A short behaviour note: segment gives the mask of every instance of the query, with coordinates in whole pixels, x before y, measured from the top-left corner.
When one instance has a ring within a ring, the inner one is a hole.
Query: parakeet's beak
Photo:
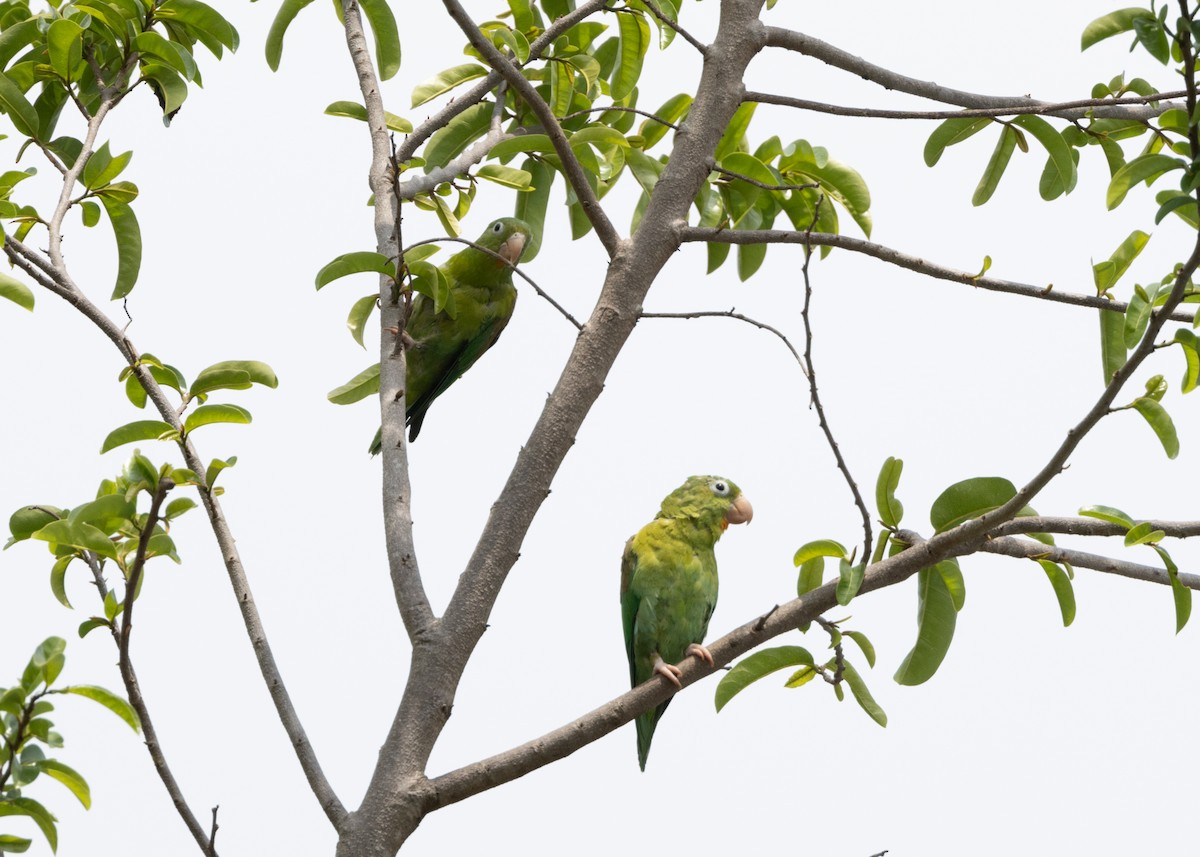
[[[751,504],[744,494],[739,494],[735,499],[726,514],[726,521],[730,524],[740,524],[750,522],[753,516],[753,509]]]
[[[515,232],[498,248],[497,252],[508,262],[515,265],[519,261],[526,243],[526,236],[520,232]]]

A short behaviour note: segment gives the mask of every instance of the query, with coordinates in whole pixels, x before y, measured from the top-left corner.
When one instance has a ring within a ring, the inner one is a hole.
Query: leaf
[[[326,115],[346,117],[356,119],[364,122],[368,121],[368,114],[366,108],[362,105],[353,101],[342,100],[331,103],[324,111]],[[390,112],[384,111],[385,124],[387,128],[398,133],[407,134],[413,131],[412,123],[406,119]]]
[[[1200,340],[1191,331],[1184,329],[1178,329],[1175,334],[1174,341],[1180,344],[1184,353],[1186,366],[1184,378],[1181,383],[1181,391],[1186,394],[1195,389],[1200,382]]]
[[[212,7],[198,0],[167,0],[156,7],[155,12],[156,17],[168,21],[178,21],[187,25],[192,34],[202,43],[219,59],[222,55],[222,47],[235,52],[239,44],[239,37],[235,28]]]
[[[807,543],[797,550],[793,558],[794,565],[798,567],[810,559],[821,556],[828,556],[840,559],[848,559],[849,555],[845,547],[834,540],[817,540]]]
[[[863,632],[853,631],[845,631],[844,634],[855,642],[862,652],[870,667],[874,667],[876,660],[876,654],[874,646]]]
[[[941,575],[949,593],[956,612],[961,611],[965,603],[965,581],[959,565],[957,559],[953,558],[938,563],[935,567]]]
[[[881,519],[886,527],[894,528],[899,525],[903,516],[903,506],[895,495],[903,467],[903,461],[893,457],[887,457],[877,479],[876,490],[876,503]]]
[[[334,280],[357,273],[371,272],[388,276],[393,280],[397,279],[394,263],[384,255],[371,251],[356,251],[341,255],[329,262],[317,273],[315,281],[318,290]]]
[[[549,196],[555,173],[545,162],[531,158],[525,158],[520,168],[530,175],[530,192],[517,194],[514,215],[529,224],[531,229],[531,237],[522,254],[522,261],[526,263],[535,258],[540,248]]]
[[[66,786],[76,797],[85,809],[90,809],[91,803],[90,789],[86,781],[78,772],[66,765],[53,759],[44,759],[34,763],[35,768]]]
[[[277,71],[281,57],[284,37],[287,29],[299,12],[314,0],[284,0],[273,21],[266,39],[265,49],[268,65],[272,71]]]
[[[1129,528],[1134,525],[1133,519],[1122,511],[1113,507],[1098,505],[1090,505],[1078,509],[1078,515],[1094,518],[1116,524]]]
[[[476,175],[500,185],[522,191],[529,189],[532,181],[532,175],[525,170],[497,164],[486,164],[479,167],[476,171]]]
[[[1081,50],[1085,50],[1100,41],[1133,29],[1133,20],[1153,15],[1149,11],[1143,8],[1126,8],[1109,13],[1094,20],[1084,29],[1081,39]]]
[[[1155,224],[1159,223],[1170,213],[1174,213],[1194,229],[1200,229],[1200,216],[1195,199],[1189,194],[1175,190],[1163,190],[1156,195],[1156,201],[1161,205],[1155,217]]]
[[[520,153],[535,152],[550,154],[555,152],[553,144],[548,136],[544,134],[535,133],[518,135],[496,144],[490,151],[488,155],[489,159],[504,159]]]
[[[667,100],[658,110],[654,111],[655,116],[672,124],[679,125],[689,112],[694,98],[688,93],[680,93]],[[647,119],[642,122],[638,132],[643,139],[642,148],[646,150],[652,147],[664,137],[671,129],[665,124],[651,119]]]
[[[865,563],[859,563],[851,566],[848,560],[844,559],[840,561],[839,580],[836,591],[836,597],[839,605],[846,606],[857,594],[862,584],[865,572]]]
[[[738,693],[754,682],[772,673],[790,666],[805,665],[812,666],[814,662],[811,654],[804,647],[794,646],[782,646],[762,650],[747,657],[733,667],[720,681],[715,692],[715,707],[718,712]]]
[[[243,408],[230,404],[213,404],[200,406],[187,417],[184,424],[184,430],[189,433],[200,426],[217,423],[249,424],[252,420],[250,412]]]
[[[943,660],[952,640],[956,623],[956,612],[948,590],[941,574],[935,569],[926,568],[918,571],[918,636],[914,647],[905,658],[895,675],[895,681],[901,685],[914,686],[923,683],[933,676]]]
[[[113,543],[106,534],[94,526],[85,522],[76,522],[65,520],[58,520],[47,524],[34,533],[30,537],[55,545],[90,551],[111,559],[116,559],[116,551]]]
[[[83,61],[83,30],[75,21],[65,18],[57,18],[50,23],[46,36],[48,53],[51,67],[63,80],[69,82],[74,79],[74,74]]]
[[[380,80],[388,80],[396,74],[401,65],[401,47],[396,19],[387,0],[359,0],[359,4],[371,27],[374,37]]]
[[[1016,132],[1010,127],[1006,126],[1002,130],[992,155],[972,197],[972,205],[977,206],[985,204],[993,195],[1004,172],[1008,165],[1018,140]]]
[[[0,271],[0,297],[9,300],[30,311],[34,309],[35,301],[33,292],[25,284]]]
[[[1011,122],[1030,132],[1046,150],[1049,156],[1049,163],[1053,170],[1053,181],[1063,188],[1062,193],[1070,193],[1077,184],[1077,171],[1071,148],[1057,131],[1047,122],[1039,116],[1027,114],[1014,117]],[[1042,195],[1044,199],[1052,199],[1059,195],[1047,196],[1043,190]]]
[[[1139,230],[1134,230],[1122,242],[1109,258],[1110,265],[1105,267],[1103,262],[1093,266],[1093,275],[1098,294],[1103,294],[1113,287],[1128,270],[1132,263],[1140,254],[1147,244],[1150,238],[1148,234]]]
[[[52,852],[56,851],[58,842],[56,825],[57,819],[40,803],[30,798],[21,796],[0,797],[0,817],[24,816],[32,819],[42,832],[51,847]],[[20,853],[26,851],[31,840],[18,840],[14,837],[0,837],[0,853]],[[5,848],[5,839],[24,843],[24,847]],[[31,767],[37,768],[37,761]]]
[[[1154,529],[1152,522],[1142,522],[1129,529],[1125,536],[1124,542],[1126,547],[1134,546],[1154,542],[1158,542],[1166,536],[1163,531]]]
[[[1185,165],[1181,159],[1163,154],[1152,153],[1139,156],[1121,167],[1112,178],[1106,196],[1106,203],[1108,210],[1117,208],[1134,185],[1144,181],[1149,183],[1166,172],[1176,169],[1182,169]]]
[[[641,13],[617,14],[618,29],[620,36],[620,58],[612,74],[610,94],[613,101],[620,101],[630,94],[637,84],[641,74],[643,60],[650,41],[650,28]]]
[[[350,404],[361,400],[371,395],[378,393],[380,368],[378,364],[374,364],[358,374],[353,379],[329,392],[326,397],[335,404]]]
[[[1098,310],[1099,314],[1102,365],[1105,386],[1111,382],[1114,375],[1124,366],[1127,356],[1124,333],[1125,319],[1120,313],[1104,310]]]
[[[445,166],[465,149],[468,145],[487,131],[490,123],[493,106],[490,102],[482,102],[469,107],[431,135],[423,153],[425,160],[424,170],[427,174],[436,168]]]
[[[799,598],[822,585],[825,561],[824,556],[815,556],[804,561],[800,566],[797,587],[797,594]]]
[[[1174,424],[1169,414],[1159,402],[1147,397],[1139,397],[1133,402],[1133,406],[1147,421],[1157,436],[1169,459],[1175,459],[1179,452],[1179,440]]]
[[[0,853],[23,853],[31,846],[32,840],[9,834],[0,834]]]
[[[411,107],[417,107],[449,91],[470,80],[486,76],[489,71],[483,66],[473,62],[458,65],[443,71],[415,87],[412,92]]]
[[[946,148],[967,139],[992,124],[993,120],[987,117],[977,118],[964,117],[947,119],[940,124],[930,136],[925,145],[923,154],[926,165],[931,168],[939,161]]]
[[[354,303],[348,316],[346,324],[356,342],[365,349],[363,338],[366,324],[377,305],[378,295],[373,293],[365,296]]]
[[[212,364],[201,371],[188,389],[188,396],[192,397],[218,389],[247,389],[253,384],[259,384],[271,388],[278,387],[278,380],[272,368],[262,361],[246,360],[229,360]]]
[[[118,252],[118,269],[115,287],[111,297],[115,300],[125,297],[131,292],[138,278],[142,255],[142,244],[140,228],[131,206],[102,195],[101,201],[113,226]]]
[[[136,732],[140,732],[141,728],[138,716],[130,704],[124,699],[102,687],[89,685],[72,685],[57,691],[82,696],[92,700],[113,712],[125,722]]]
[[[863,710],[881,727],[887,727],[887,715],[870,694],[862,677],[850,663],[843,662],[843,679],[849,686],[852,694]]]
[[[935,501],[930,511],[930,519],[936,533],[943,532],[967,520],[978,517],[1008,502],[1017,492],[1010,480],[999,477],[979,477],[958,482],[944,490]]]
[[[1047,575],[1054,590],[1059,606],[1064,627],[1071,626],[1076,614],[1076,604],[1071,579],[1064,569],[1056,563],[1046,560],[1038,560],[1038,562]]]
[[[745,150],[744,139],[758,103],[752,102],[745,102],[735,111],[714,152],[714,157],[719,163],[732,152]]]
[[[104,453],[120,446],[130,443],[148,440],[176,440],[179,436],[177,430],[167,423],[160,420],[140,420],[123,425],[109,433],[103,443],[100,452]]]

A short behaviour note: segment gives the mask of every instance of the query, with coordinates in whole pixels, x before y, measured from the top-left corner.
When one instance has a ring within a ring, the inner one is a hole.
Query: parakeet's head
[[[531,236],[530,226],[522,220],[512,217],[502,217],[491,222],[475,243],[497,253],[508,262],[515,265],[519,260]],[[500,260],[490,256],[486,260],[497,267],[506,267]]]
[[[695,519],[704,526],[719,526],[722,532],[728,525],[750,522],[754,512],[749,501],[735,483],[721,476],[691,476],[685,483],[665,498],[658,517]]]

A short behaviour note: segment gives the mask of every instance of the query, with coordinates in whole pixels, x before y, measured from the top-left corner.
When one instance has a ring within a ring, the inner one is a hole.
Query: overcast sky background
[[[1184,739],[1200,711],[1196,626],[1176,637],[1169,589],[1078,570],[1076,624],[1064,631],[1049,581],[1030,561],[966,559],[967,599],[947,661],[926,686],[902,688],[890,679],[915,639],[915,581],[873,594],[829,615],[872,637],[880,656],[874,671],[851,653],[890,722],[883,730],[821,683],[786,691],[782,672],[713,713],[714,677],[680,695],[658,729],[646,773],[638,773],[631,725],[521,780],[429,816],[402,853],[609,854],[663,848],[699,854],[765,850],[838,857],[1035,853],[1182,853],[1196,833],[1174,808],[1195,790],[1196,744]],[[220,64],[201,54],[204,81],[167,130],[144,88],[105,127],[114,152],[131,149],[146,256],[130,305],[132,342],[194,375],[219,359],[265,359],[281,385],[217,398],[250,408],[252,427],[211,426],[195,437],[204,458],[238,456],[223,499],[280,667],[325,770],[346,806],[357,806],[403,686],[409,652],[391,594],[380,528],[379,465],[364,454],[378,420],[373,406],[333,407],[324,394],[374,361],[376,333],[364,354],[343,330],[350,303],[375,288],[370,276],[313,291],[314,273],[338,253],[373,248],[365,125],[321,114],[330,101],[358,98],[355,79],[329,4],[313,4],[289,31],[280,72],[268,72],[261,45],[278,3],[224,4],[243,46]],[[795,595],[794,549],[815,537],[859,543],[861,523],[817,427],[800,370],[777,339],[736,321],[643,321],[630,339],[536,520],[466,675],[429,773],[441,773],[541,735],[619,694],[628,686],[617,593],[621,547],[687,475],[712,472],[738,481],[755,506],[754,523],[730,530],[717,550],[723,585],[710,640]],[[829,416],[851,468],[868,493],[886,456],[903,457],[904,525],[928,533],[928,506],[945,486],[970,476],[1003,475],[1020,485],[1038,469],[1102,389],[1095,312],[932,281],[844,251],[813,265],[815,360]],[[132,640],[137,668],[171,767],[199,816],[220,803],[221,854],[331,854],[336,837],[308,789],[265,692],[203,513],[191,512],[172,529],[185,564],[151,563]],[[1045,153],[1017,154],[992,202],[976,209],[969,200],[997,137],[989,128],[927,169],[920,154],[933,122],[870,122],[760,106],[750,138],[806,139],[862,172],[872,191],[876,242],[974,273],[989,254],[997,277],[1091,294],[1090,260],[1105,259],[1134,227],[1155,235],[1120,290],[1158,280],[1191,244],[1175,218],[1155,228],[1153,193],[1137,188],[1115,213],[1103,211],[1107,171],[1097,148],[1084,151],[1078,190],[1051,204],[1036,195]],[[1120,38],[1079,54],[1081,29],[1116,2],[821,4],[784,0],[766,16],[901,73],[980,93],[1075,100],[1122,71],[1174,89],[1178,79]],[[432,408],[412,457],[418,558],[435,608],[441,609],[574,341],[574,330],[523,284],[518,309],[500,344]],[[63,302],[41,293],[34,314],[0,302],[0,354],[5,392],[0,437],[0,515],[32,502],[77,506],[119,469],[131,448],[96,455],[108,430],[142,416],[122,396],[119,354]],[[62,819],[60,856],[195,852],[136,735],[86,700],[61,699],[54,717],[68,744],[59,757],[88,777],[95,805],[85,813],[59,784],[38,782],[27,791]],[[1184,359],[1171,348],[1142,374],[1165,373],[1183,452],[1169,463],[1149,428],[1130,412],[1104,420],[1034,507],[1058,515],[1103,502],[1140,517],[1195,518],[1196,398],[1177,395]],[[66,681],[120,687],[111,640],[100,632],[80,642],[74,629],[99,608],[82,565],[70,569],[68,612],[48,592],[49,554],[32,542],[0,554],[0,686],[14,683],[36,644],[52,633],[68,638]],[[775,247],[751,282],[737,282],[733,264],[706,278],[702,245],[677,253],[645,303],[654,312],[738,308],[802,341],[800,249]],[[554,187],[544,249],[526,270],[581,319],[589,313],[604,278],[604,256],[594,236],[570,242],[561,181]],[[753,64],[746,85],[841,105],[929,107],[804,58],[768,49]],[[383,88],[389,109],[418,121],[437,106],[408,109],[412,86],[463,59],[463,37],[433,3],[402,8],[403,70]],[[65,244],[75,277],[98,302],[110,293],[115,263],[108,226],[85,230],[74,221]],[[650,109],[695,84],[699,57],[680,39],[647,57],[640,106]],[[514,193],[485,183],[464,229],[467,238],[512,208]],[[685,3],[681,21],[708,42],[719,4]],[[631,177],[605,203],[624,233],[634,202]],[[440,235],[435,218],[409,209],[406,239]],[[1153,554],[1112,541],[1085,546],[1148,563]],[[816,631],[776,639],[823,652],[828,640]],[[500,1],[468,4],[478,20],[502,10]],[[156,462],[179,455],[162,443],[142,447]],[[1198,552],[1180,544],[1174,556],[1191,572]],[[37,836],[31,825],[7,820],[0,829]]]

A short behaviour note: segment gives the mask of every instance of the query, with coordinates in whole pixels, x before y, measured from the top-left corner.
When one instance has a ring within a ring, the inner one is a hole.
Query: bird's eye
[[[503,228],[502,222],[498,221],[492,225],[492,229],[493,233],[498,234],[502,232]]]
[[[729,486],[727,482],[723,480],[715,480],[710,483],[710,489],[719,496],[727,496],[729,493]]]

